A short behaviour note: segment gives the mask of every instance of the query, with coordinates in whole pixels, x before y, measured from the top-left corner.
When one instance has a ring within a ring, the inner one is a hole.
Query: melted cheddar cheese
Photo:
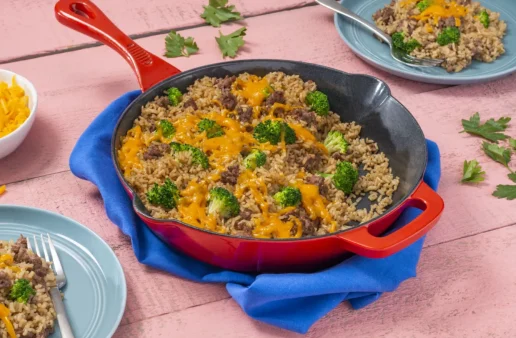
[[[142,139],[142,131],[140,126],[135,126],[127,132],[127,136],[123,139],[121,148],[118,151],[118,155],[119,163],[123,171],[125,176],[128,176],[133,168],[141,166],[140,160],[138,156],[139,151],[143,148],[144,143]]]
[[[259,106],[263,101],[266,97],[266,91],[270,86],[268,80],[265,78],[259,79],[259,77],[254,75],[250,75],[248,80],[244,81],[240,79],[238,79],[233,83],[232,88],[233,94],[242,96],[243,98],[247,99],[249,105],[255,106]]]
[[[336,223],[327,209],[328,202],[324,197],[320,195],[318,186],[310,184],[305,184],[301,182],[296,182],[294,185],[300,190],[302,197],[302,203],[305,210],[309,216],[313,220],[319,218],[323,220],[327,223],[331,225],[330,232],[335,232],[337,224]]]
[[[458,4],[454,1],[449,2],[445,0],[433,0],[430,6],[418,15],[411,16],[417,20],[433,20],[433,22],[436,26],[441,18],[447,18],[454,17],[456,26],[461,26],[461,17],[463,17],[468,13],[468,9],[464,6]]]
[[[1,185],[0,188],[0,195],[4,194],[6,191],[6,185]]]
[[[224,232],[223,229],[218,229],[218,223],[216,217],[207,214],[206,210],[208,195],[207,183],[203,182],[198,183],[194,180],[191,180],[185,189],[181,191],[181,198],[178,205],[178,210],[182,221],[189,224],[202,228],[220,232]]]
[[[9,318],[10,314],[10,310],[4,304],[0,303],[0,318],[3,322],[5,326],[10,338],[17,338],[13,325]]]
[[[318,142],[314,135],[307,129],[297,124],[289,124],[289,125],[295,132],[297,137],[319,149],[322,153],[327,155],[328,151],[324,145],[320,142]]]
[[[12,255],[8,254],[2,254],[4,255],[0,255],[0,269],[5,268],[7,268],[14,272],[18,272],[22,270],[19,267],[15,266],[14,267],[14,260]]]

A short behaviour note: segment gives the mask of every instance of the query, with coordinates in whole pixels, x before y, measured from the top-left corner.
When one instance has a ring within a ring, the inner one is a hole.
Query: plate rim
[[[489,82],[509,76],[516,73],[516,64],[512,67],[499,72],[477,77],[450,78],[447,73],[444,77],[436,75],[419,74],[406,70],[398,69],[386,64],[374,60],[364,53],[352,43],[339,27],[338,22],[341,15],[337,13],[334,13],[334,25],[340,37],[348,47],[352,50],[355,55],[370,65],[376,68],[399,77],[415,81],[434,84],[451,85],[476,84]],[[339,0],[340,5],[348,0]],[[349,21],[350,26],[354,24]],[[381,0],[372,0],[376,2]]]
[[[127,283],[124,270],[118,258],[112,248],[96,233],[92,230],[86,226],[78,222],[71,218],[55,212],[39,208],[27,206],[11,204],[1,204],[0,209],[17,209],[22,211],[22,212],[26,210],[39,212],[45,214],[55,217],[60,218],[65,221],[70,222],[79,227],[84,229],[92,235],[104,245],[108,250],[111,254],[115,261],[120,273],[122,280],[123,288],[122,292],[123,296],[121,310],[117,317],[113,327],[108,334],[107,337],[112,337],[115,333],[119,327],[124,314],[126,309],[127,301]]]

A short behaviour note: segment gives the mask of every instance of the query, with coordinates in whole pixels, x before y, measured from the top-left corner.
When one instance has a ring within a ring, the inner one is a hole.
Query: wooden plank
[[[171,276],[165,273],[140,264],[137,260],[132,249],[129,239],[110,222],[105,213],[102,200],[96,188],[87,182],[74,177],[70,172],[51,175],[9,186],[9,190],[5,195],[0,197],[0,204],[16,204],[41,208],[68,216],[90,228],[105,240],[115,252],[123,267],[127,281],[128,295],[126,311],[122,323],[129,323],[214,301],[230,297],[223,285],[205,284],[196,283]]]
[[[291,338],[298,337],[321,338],[344,337],[511,337],[516,329],[512,314],[516,313],[516,305],[513,300],[516,296],[515,280],[516,266],[512,260],[516,252],[516,225],[483,234],[425,249],[423,253],[416,278],[406,281],[395,292],[383,295],[379,301],[359,311],[354,311],[346,304],[341,305],[313,326],[307,335],[300,335],[275,328],[251,319],[244,314],[234,301],[224,300],[120,327],[114,337],[191,337],[235,338],[254,337],[266,338],[279,337]]]
[[[3,67],[22,74],[34,83],[39,93],[39,106],[34,127],[27,139],[15,153],[0,161],[0,180],[3,184],[63,171],[68,169],[68,157],[78,137],[100,111],[122,93],[138,87],[131,70],[118,55],[106,47],[104,46],[3,65]],[[322,7],[309,7],[247,19],[248,31],[246,47],[238,59],[263,58],[292,59],[317,63],[350,72],[370,74],[386,80],[397,98],[436,89],[442,86],[418,83],[402,79],[377,70],[359,60],[341,40],[334,28],[331,14]],[[189,58],[179,58],[172,61],[179,68],[185,70],[211,63],[223,61],[213,36],[217,31],[209,26],[184,31],[185,36],[194,36],[201,47],[201,52]],[[146,49],[159,54],[164,44],[164,34],[138,40]],[[222,29],[227,33],[237,28],[237,23]],[[277,33],[288,31],[297,32],[294,39],[291,35]]]
[[[0,29],[2,33],[0,37],[0,64],[17,58],[71,48],[87,44],[91,44],[95,41],[63,26],[55,20],[54,13],[55,0],[30,1],[4,0],[1,5],[0,20]],[[175,1],[159,0],[135,1],[115,0],[105,1],[98,0],[94,2],[110,17],[112,21],[128,34],[137,36],[194,26],[204,24],[204,20],[199,16],[203,11],[203,5],[209,4],[207,0],[189,0]],[[268,0],[256,1],[234,0],[231,3],[246,17],[303,6],[312,2],[308,0],[286,0],[280,1]]]

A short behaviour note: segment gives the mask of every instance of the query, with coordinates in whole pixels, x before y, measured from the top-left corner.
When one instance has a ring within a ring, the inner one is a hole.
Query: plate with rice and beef
[[[43,244],[42,239],[49,235],[55,247],[67,278],[67,285],[61,291],[66,311],[75,337],[103,338],[111,337],[118,326],[125,308],[126,294],[125,278],[121,267],[114,253],[102,239],[82,225],[60,215],[37,209],[19,206],[1,205],[0,210],[0,338],[56,338],[61,336],[55,310],[49,290],[57,285],[51,263],[37,255],[36,244],[43,255]],[[47,239],[45,247],[49,248]]]
[[[335,24],[339,33],[343,39],[356,54],[365,61],[392,74],[418,81],[441,84],[462,84],[483,82],[497,79],[512,74],[516,69],[516,37],[512,28],[516,26],[516,8],[512,0],[477,1],[473,0],[376,0],[370,1],[342,0],[341,5],[372,22],[392,38],[395,46],[418,58],[444,59],[440,67],[426,68],[408,67],[392,59],[388,51],[388,47],[362,28],[339,15],[335,15]]]

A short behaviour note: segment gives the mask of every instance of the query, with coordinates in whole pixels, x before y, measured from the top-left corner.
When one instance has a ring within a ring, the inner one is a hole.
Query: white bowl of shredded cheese
[[[37,104],[37,93],[33,84],[24,77],[13,72],[6,70],[0,69],[0,159],[4,158],[18,148],[24,140],[29,132],[34,122]]]

